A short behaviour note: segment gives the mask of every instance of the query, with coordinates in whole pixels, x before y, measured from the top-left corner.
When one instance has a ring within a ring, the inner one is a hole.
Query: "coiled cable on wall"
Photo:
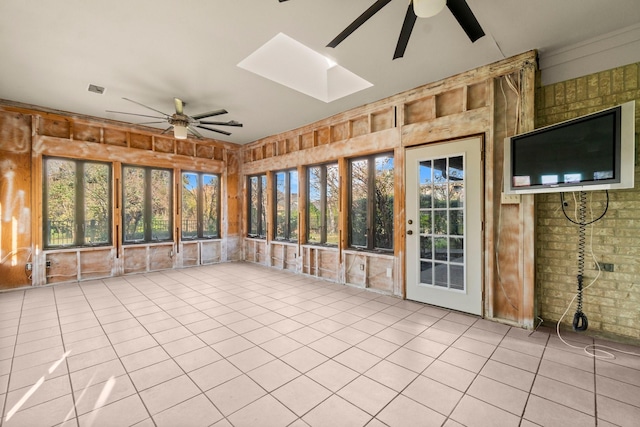
[[[573,327],[574,331],[585,331],[588,327],[588,319],[582,310],[583,300],[583,286],[584,264],[585,240],[585,231],[586,227],[585,223],[586,211],[586,191],[580,191],[578,215],[579,226],[578,241],[578,270],[577,281],[578,285],[577,296],[577,306],[573,321]]]

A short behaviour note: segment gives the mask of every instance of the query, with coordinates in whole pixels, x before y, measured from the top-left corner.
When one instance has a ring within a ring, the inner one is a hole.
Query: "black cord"
[[[565,208],[564,193],[560,193],[562,211],[566,219],[572,223],[578,225],[586,225],[584,226],[590,225],[598,221],[604,217],[608,210],[609,204],[609,195],[608,190],[605,190],[606,196],[606,203],[605,208],[602,214],[597,218],[589,222],[585,223],[577,222],[571,219],[567,214]],[[581,191],[581,194],[587,192]]]
[[[585,249],[585,235],[586,225],[585,221],[586,211],[586,192],[581,190],[579,201],[580,201],[578,213],[579,225],[578,254],[578,271],[577,280],[578,284],[577,291],[577,306],[573,321],[573,327],[574,331],[585,331],[588,326],[588,321],[586,315],[582,312],[583,294],[584,255]]]

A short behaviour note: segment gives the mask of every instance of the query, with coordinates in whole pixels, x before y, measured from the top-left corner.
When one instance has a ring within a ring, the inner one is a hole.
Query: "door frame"
[[[480,317],[484,318],[487,314],[486,299],[486,278],[486,260],[487,242],[486,237],[487,227],[486,208],[487,186],[486,165],[485,153],[486,147],[485,134],[477,134],[473,135],[462,136],[452,139],[435,141],[417,145],[405,146],[403,151],[404,159],[404,171],[403,175],[404,195],[404,213],[402,221],[402,228],[404,235],[404,243],[403,247],[405,254],[402,266],[404,273],[403,296],[407,301],[408,273],[407,263],[410,255],[409,252],[407,230],[408,213],[407,206],[407,179],[408,159],[410,150],[459,142],[470,139],[479,139],[480,147],[480,178],[481,182],[480,186],[481,190],[479,197],[480,201],[479,212],[481,216],[480,242],[479,265],[480,287]]]

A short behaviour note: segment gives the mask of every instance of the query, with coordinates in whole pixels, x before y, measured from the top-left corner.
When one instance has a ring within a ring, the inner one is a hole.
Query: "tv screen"
[[[561,123],[508,138],[505,142],[505,193],[530,193],[606,189],[627,188],[633,187],[635,156],[634,103],[630,102],[619,106]]]

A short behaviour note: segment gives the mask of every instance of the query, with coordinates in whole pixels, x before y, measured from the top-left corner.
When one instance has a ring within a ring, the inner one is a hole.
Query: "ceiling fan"
[[[107,110],[107,112],[159,119],[163,121],[155,121],[140,123],[138,124],[155,124],[168,122],[170,126],[162,132],[165,133],[173,129],[175,139],[186,139],[189,132],[198,138],[203,138],[203,135],[194,128],[205,129],[209,131],[220,133],[228,136],[232,133],[211,127],[209,125],[242,127],[242,124],[233,120],[225,122],[219,121],[206,121],[201,119],[229,113],[223,109],[192,115],[188,115],[184,113],[184,106],[187,104],[178,98],[174,98],[175,109],[175,113],[170,115],[135,101],[124,97],[123,99],[136,104],[153,111],[163,116],[155,116],[124,112]]]
[[[485,33],[465,0],[410,0],[394,54],[393,59],[403,57],[412,31],[416,21],[417,17],[421,17],[426,18],[434,16],[444,9],[446,5],[472,42],[474,42],[485,35]],[[326,46],[333,48],[337,46],[363,24],[392,0],[378,0],[357,18]],[[278,0],[281,2],[288,0]]]

